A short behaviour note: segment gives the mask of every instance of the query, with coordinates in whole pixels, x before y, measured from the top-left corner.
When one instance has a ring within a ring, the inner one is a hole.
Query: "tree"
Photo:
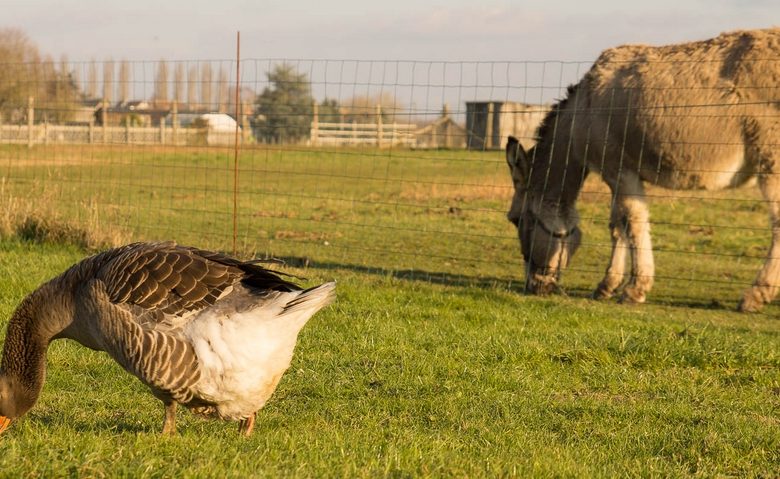
[[[110,58],[103,63],[103,98],[107,103],[111,104],[114,99],[114,82],[115,64],[113,60]]]
[[[27,114],[28,98],[34,98],[36,108],[35,113],[38,120],[64,121],[73,113],[72,103],[78,99],[78,93],[71,72],[67,70],[67,62],[61,62],[58,68],[50,57],[42,58],[37,47],[21,30],[3,27],[0,31],[0,115],[14,122],[23,120]]]
[[[201,80],[200,89],[201,107],[209,111],[213,111],[212,100],[213,80],[213,76],[211,63],[207,62],[202,64],[200,72],[201,72]]]
[[[185,75],[186,77],[185,68],[185,64],[181,62],[177,62],[174,75],[174,89],[173,98],[177,103],[180,107],[184,105],[185,99],[185,92],[186,86]]]
[[[198,70],[197,65],[191,65],[188,70],[187,77],[187,109],[197,109],[198,105],[198,87],[197,89],[198,81]]]
[[[226,113],[228,108],[229,100],[228,96],[230,87],[228,74],[223,65],[220,65],[218,80],[218,113]]]
[[[160,60],[158,64],[157,72],[155,80],[155,85],[153,97],[154,104],[159,107],[164,107],[168,105],[169,99],[169,79],[168,66],[166,60]]]
[[[98,81],[97,64],[94,58],[90,61],[89,65],[87,77],[87,83],[85,89],[86,96],[90,99],[98,99]]]
[[[339,123],[345,120],[344,111],[336,99],[331,99],[325,98],[318,106],[318,120],[321,122],[328,122]]]
[[[342,110],[347,121],[355,121],[361,123],[374,123],[376,119],[377,104],[381,107],[382,120],[386,122],[391,122],[396,120],[397,115],[403,111],[403,107],[390,92],[383,92],[372,96],[364,96],[358,95],[347,100],[343,105]]]
[[[306,74],[297,72],[292,65],[284,63],[276,66],[272,72],[268,72],[267,76],[270,86],[265,88],[255,101],[255,108],[254,127],[256,131],[256,136],[268,142],[278,143],[299,141],[309,135],[312,118],[312,105],[314,100],[312,96],[310,82]]]
[[[123,103],[127,103],[130,98],[131,70],[130,63],[126,60],[122,60],[119,67],[119,101]]]

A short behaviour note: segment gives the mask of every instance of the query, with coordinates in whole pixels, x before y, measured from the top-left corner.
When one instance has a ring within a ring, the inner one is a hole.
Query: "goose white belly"
[[[185,327],[183,333],[193,346],[199,362],[200,378],[193,391],[196,397],[214,404],[218,415],[224,419],[242,419],[250,416],[264,405],[275,389],[281,376],[290,365],[298,334],[309,318],[324,305],[321,301],[312,301],[312,307],[283,309],[289,302],[299,296],[302,292],[281,292],[262,300],[252,309],[243,310],[230,307],[213,307],[202,312]]]

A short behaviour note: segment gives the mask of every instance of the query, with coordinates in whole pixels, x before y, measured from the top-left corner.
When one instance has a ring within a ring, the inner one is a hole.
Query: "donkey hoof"
[[[626,287],[623,292],[619,301],[620,303],[625,304],[643,304],[646,300],[646,293],[635,288]]]
[[[751,291],[747,291],[740,302],[738,306],[738,311],[746,313],[754,313],[759,312],[763,308],[764,304],[760,299],[756,298],[756,295]]]
[[[757,288],[749,288],[742,297],[742,301],[739,302],[739,306],[737,306],[737,310],[741,313],[758,313],[768,301],[764,301],[764,295],[761,294],[761,290]]]
[[[613,296],[613,292],[599,286],[593,291],[591,295],[591,299],[598,300],[607,300]]]

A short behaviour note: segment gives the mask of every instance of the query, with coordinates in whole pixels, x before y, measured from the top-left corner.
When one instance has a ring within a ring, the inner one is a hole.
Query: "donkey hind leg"
[[[759,179],[762,192],[769,205],[772,237],[768,255],[752,286],[746,290],[739,304],[738,309],[743,312],[758,312],[766,304],[772,301],[780,288],[780,178],[777,178],[777,174],[769,174]]]
[[[595,299],[606,299],[610,298],[623,282],[625,274],[626,261],[628,249],[628,241],[626,233],[626,226],[623,220],[623,216],[616,206],[612,208],[610,225],[612,244],[612,249],[611,258],[604,277],[591,296]]]

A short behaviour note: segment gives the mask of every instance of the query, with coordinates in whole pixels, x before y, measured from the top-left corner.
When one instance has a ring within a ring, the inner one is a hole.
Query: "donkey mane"
[[[577,90],[580,84],[579,82],[575,84],[571,84],[567,87],[567,91],[565,97],[555,102],[547,113],[542,121],[537,128],[535,134],[535,139],[538,144],[544,138],[552,139],[558,115],[565,107],[572,96]]]

